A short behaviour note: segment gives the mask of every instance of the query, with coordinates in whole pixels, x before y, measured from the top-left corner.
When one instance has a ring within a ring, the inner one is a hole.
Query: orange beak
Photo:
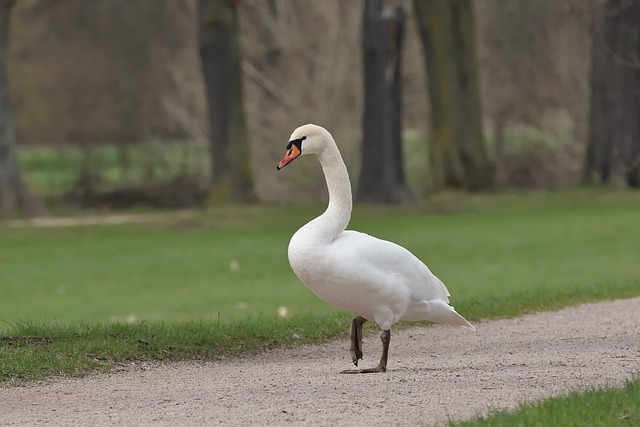
[[[292,144],[290,148],[287,151],[285,155],[282,160],[281,160],[277,166],[277,170],[281,169],[292,161],[300,155],[301,153],[300,149],[294,144]]]

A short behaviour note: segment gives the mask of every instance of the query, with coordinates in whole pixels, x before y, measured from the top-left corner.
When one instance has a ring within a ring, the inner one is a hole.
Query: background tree
[[[200,206],[210,189],[209,118],[198,36],[198,0],[21,0],[12,10],[11,42],[7,54],[12,119],[23,178],[32,191],[56,198],[66,206],[119,207],[138,205],[170,207]],[[589,128],[592,2],[569,0],[473,0],[483,120],[495,169],[496,186],[512,189],[560,189],[579,183],[583,175]],[[243,91],[256,195],[265,202],[311,202],[326,198],[326,187],[319,167],[292,171],[294,178],[273,173],[273,161],[281,156],[281,142],[298,123],[316,122],[330,129],[339,142],[348,167],[359,174],[362,161],[362,122],[364,110],[364,72],[356,72],[363,64],[362,50],[364,0],[355,6],[343,0],[242,0],[237,6],[242,46]],[[406,138],[405,177],[418,195],[433,191],[427,144],[417,143],[417,138],[427,138],[431,124],[422,45],[417,21],[408,21],[402,49],[403,130],[416,138]],[[94,192],[78,191],[92,183]],[[91,171],[89,182],[82,172]]]
[[[17,159],[15,137],[12,122],[8,97],[8,85],[6,61],[11,9],[15,3],[15,0],[0,0],[0,216],[18,207],[26,214],[34,214],[41,213],[43,208],[32,195],[22,181],[19,164]]]
[[[493,186],[492,170],[483,138],[475,43],[475,33],[473,8],[470,0],[413,0],[427,69],[427,82],[430,98],[432,131],[429,153],[434,187],[438,189],[446,187],[460,188],[470,191],[487,189]]]
[[[395,203],[413,201],[415,197],[405,180],[402,150],[402,94],[401,75],[402,52],[406,21],[405,13],[401,0],[365,0],[364,5],[363,29],[364,98],[362,160],[357,196],[360,201],[379,203]]]
[[[248,138],[243,99],[241,59],[241,51],[239,35],[237,11],[237,1],[227,0],[198,0],[199,48],[202,63],[207,99],[210,130],[211,180],[212,186],[210,196],[213,201],[228,200],[239,202],[247,202],[254,199],[252,170],[250,166]]]
[[[593,0],[593,36],[591,85],[592,89],[590,135],[585,170],[585,180],[596,179],[603,182],[618,181],[634,187],[640,187],[640,1],[611,0],[606,2]]]

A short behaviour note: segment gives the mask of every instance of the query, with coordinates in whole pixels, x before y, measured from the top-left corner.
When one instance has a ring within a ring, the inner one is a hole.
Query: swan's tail
[[[427,320],[437,323],[463,327],[463,328],[475,331],[475,327],[468,322],[465,318],[456,312],[454,308],[442,300],[431,300],[427,302],[427,313],[428,317]]]

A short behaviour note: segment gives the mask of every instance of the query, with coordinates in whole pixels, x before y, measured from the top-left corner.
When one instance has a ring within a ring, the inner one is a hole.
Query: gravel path
[[[392,332],[389,370],[386,374],[340,375],[339,371],[350,367],[347,341],[343,339],[322,345],[275,351],[253,357],[220,361],[136,366],[79,379],[60,378],[13,388],[0,388],[0,425],[181,425],[310,425],[319,426],[348,425],[371,426],[440,424],[450,419],[465,419],[498,408],[513,408],[520,402],[592,386],[619,384],[640,370],[640,298],[579,306],[507,320],[478,322],[476,333],[449,327],[418,327]],[[365,367],[377,363],[381,346],[377,334],[365,337]]]

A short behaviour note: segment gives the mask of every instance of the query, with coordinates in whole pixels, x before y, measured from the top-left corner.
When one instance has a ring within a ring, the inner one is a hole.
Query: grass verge
[[[486,417],[479,417],[470,421],[449,423],[449,427],[539,427],[548,426],[561,427],[584,426],[635,426],[640,425],[640,377],[626,382],[623,387],[602,388],[573,392],[567,395],[559,396],[537,402],[524,404],[514,411],[501,411],[493,413]]]
[[[340,336],[346,336],[350,314],[341,311],[322,314],[302,314],[286,319],[264,316],[229,322],[208,321],[74,324],[16,322],[0,339],[0,381],[15,384],[56,375],[83,375],[92,371],[108,369],[115,365],[139,361],[174,361],[208,359],[259,353],[272,348],[316,343]],[[630,282],[618,286],[565,289],[546,292],[544,298],[529,292],[489,297],[479,300],[462,301],[458,308],[472,321],[481,318],[512,317],[541,309],[554,309],[585,301],[621,298],[638,295],[640,282]],[[367,329],[376,328],[371,324],[367,324]]]
[[[258,353],[276,347],[321,342],[344,332],[349,316],[345,313],[333,313],[325,315],[301,315],[286,319],[259,317],[224,323],[213,321],[195,321],[168,323],[160,322],[84,324],[67,325],[52,323],[39,323],[19,322],[0,338],[0,381],[16,384],[55,375],[82,375],[92,371],[108,369],[114,365],[136,361],[172,361],[210,359]]]
[[[322,207],[251,207],[214,209],[166,223],[56,228],[5,228],[0,233],[0,381],[13,383],[58,374],[79,374],[134,360],[186,360],[257,352],[273,347],[317,342],[346,333],[349,315],[329,307],[298,282],[289,267],[285,256],[288,239],[301,224],[321,211]],[[514,316],[534,311],[556,309],[576,303],[640,295],[640,265],[637,261],[640,230],[637,226],[639,193],[584,189],[562,193],[463,198],[443,197],[438,206],[454,206],[453,211],[358,207],[351,227],[402,244],[422,259],[448,285],[455,308],[470,320]],[[288,311],[286,320],[275,317],[280,309]]]

